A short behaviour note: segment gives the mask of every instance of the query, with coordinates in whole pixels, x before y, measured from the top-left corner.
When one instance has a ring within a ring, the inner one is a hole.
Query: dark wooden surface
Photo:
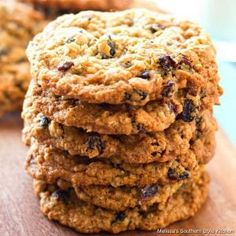
[[[38,200],[33,194],[32,189],[32,182],[30,178],[26,173],[24,169],[24,161],[27,149],[21,142],[21,135],[22,123],[18,114],[7,115],[4,119],[0,119],[0,213],[0,236],[50,236],[55,235],[59,236],[78,235],[74,231],[53,222],[48,221],[39,211]],[[186,221],[174,224],[168,229],[201,229],[205,228],[234,230],[236,235],[236,153],[235,149],[226,138],[221,130],[217,135],[218,146],[215,157],[209,165],[209,169],[212,179],[209,197],[206,203],[196,216]],[[130,232],[121,234],[131,236],[138,235],[156,235],[156,232],[147,233],[141,232]]]

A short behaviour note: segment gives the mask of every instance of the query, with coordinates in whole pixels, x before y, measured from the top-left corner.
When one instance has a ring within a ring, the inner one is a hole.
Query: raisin
[[[167,97],[169,97],[170,96],[173,89],[175,83],[171,80],[169,80],[164,87],[162,91],[162,96]]]
[[[177,106],[172,102],[168,102],[167,105],[170,111],[176,114],[177,114]]]
[[[112,162],[111,165],[113,168],[118,169],[120,168],[120,165],[117,163]]]
[[[186,171],[181,172],[183,173],[177,173],[173,168],[169,168],[168,171],[168,173],[167,174],[169,179],[174,180],[183,180],[188,178],[189,177],[189,173]]]
[[[58,199],[58,200],[63,202],[66,203],[68,202],[70,196],[69,192],[64,190],[59,189],[55,191],[55,193],[54,191],[52,195]]]
[[[190,122],[193,121],[194,117],[195,117],[192,113],[194,112],[196,108],[192,100],[188,99],[185,99],[183,108],[183,112],[180,114],[178,118],[179,118],[186,122]]]
[[[178,90],[179,95],[185,98],[187,97],[188,93],[188,88],[183,88]]]
[[[133,117],[132,116],[131,121],[133,125],[133,127],[135,127],[139,133],[146,133],[146,131],[144,125],[145,124],[140,123],[136,123],[136,119]]]
[[[110,108],[110,104],[106,103],[102,103],[98,104],[101,108],[105,110],[109,110]]]
[[[95,159],[94,158],[92,159],[86,158],[88,157],[78,156],[74,156],[74,159],[73,159],[76,163],[77,164],[83,164],[88,165],[92,163],[92,161],[93,163]]]
[[[67,102],[70,106],[74,106],[73,107],[77,105],[78,101],[79,100],[71,99],[67,99]]]
[[[145,133],[146,131],[143,124],[139,123],[135,125],[137,126],[136,127],[139,133]]]
[[[197,96],[198,94],[198,89],[192,85],[188,83],[188,87],[187,87],[180,89],[179,88],[179,92],[180,96],[182,96],[186,98],[189,93],[191,96]]]
[[[154,204],[150,206],[149,206],[147,210],[147,212],[148,214],[156,212],[158,209],[158,204]]]
[[[110,53],[111,57],[115,56],[116,53],[115,46],[114,42],[112,41],[110,35],[109,38],[108,45],[110,48]]]
[[[152,26],[148,29],[150,29],[151,33],[153,33],[153,34],[157,32],[158,30],[155,26]]]
[[[179,180],[183,180],[189,178],[189,173],[186,171],[182,172],[179,176]]]
[[[187,87],[188,92],[186,92],[192,96],[197,96],[198,94],[198,90],[197,89],[193,87],[189,87],[188,89]]]
[[[100,154],[104,151],[105,147],[105,144],[104,144],[99,136],[100,135],[94,134],[90,136],[89,136],[88,140],[87,138],[86,144],[88,148],[89,149],[93,149],[91,150],[97,149]]]
[[[159,152],[155,152],[157,151],[153,152],[150,154],[154,157],[158,156],[156,155],[159,154]]]
[[[167,175],[169,179],[175,180],[179,178],[178,177],[176,174],[174,169],[173,168],[169,168],[168,171]]]
[[[140,195],[141,200],[143,200],[153,196],[154,195],[159,191],[159,185],[155,184],[153,184],[148,186],[147,186],[141,190]]]
[[[195,140],[194,139],[190,139],[189,144],[192,146],[195,142]]]
[[[130,101],[132,96],[132,95],[126,92],[125,91],[124,98],[125,101]]]
[[[118,221],[123,221],[124,220],[126,216],[125,217],[125,213],[121,212],[117,212],[119,213],[116,213],[114,220],[111,222],[114,223]]]
[[[179,60],[178,66],[181,66],[183,64],[187,65],[189,68],[192,68],[192,64],[190,60],[185,56],[183,56],[180,61]]]
[[[147,79],[147,80],[151,78],[150,73],[150,72],[146,70],[142,72],[141,72],[138,77],[142,78],[143,79]]]
[[[159,62],[161,67],[165,72],[169,72],[171,70],[176,68],[176,62],[169,56],[163,56],[159,58]]]
[[[140,97],[141,102],[142,100],[146,100],[144,99],[146,98],[148,94],[145,92],[140,90],[136,90],[136,92]]]
[[[43,116],[41,116],[39,120],[39,123],[42,128],[45,128],[49,125],[50,121],[47,117]]]
[[[161,150],[155,150],[157,151],[155,151],[150,154],[154,157],[157,157],[157,155],[161,156],[164,152],[162,149]],[[160,149],[160,143],[159,145],[158,141],[151,143],[152,146],[156,148],[159,147],[159,149]]]
[[[74,63],[72,62],[68,62],[70,61],[66,62],[61,65],[59,65],[57,69],[59,70],[57,71],[63,71],[64,72],[68,70],[73,66],[74,66]]]

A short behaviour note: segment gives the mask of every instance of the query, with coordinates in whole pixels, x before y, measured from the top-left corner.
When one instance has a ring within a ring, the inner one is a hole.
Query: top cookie
[[[168,88],[202,88],[204,93],[215,95],[219,92],[217,86],[218,80],[217,67],[215,61],[215,51],[209,38],[198,25],[188,22],[179,22],[169,16],[142,9],[134,9],[121,12],[107,13],[88,11],[73,15],[67,15],[60,17],[46,27],[44,31],[36,36],[27,49],[27,54],[31,64],[32,75],[44,89],[49,88],[56,95],[79,99],[91,103],[105,103],[116,104],[127,103],[133,105],[144,105],[151,100],[161,99],[166,96],[167,81],[172,81]]]
[[[20,0],[24,2],[36,4],[37,6],[41,6],[45,7],[62,9],[63,10],[70,10],[74,11],[83,10],[89,10],[87,9],[94,10],[104,10],[102,11],[111,10],[119,10],[124,9],[129,6],[129,4],[133,1],[131,0],[121,0],[123,1],[117,0],[85,0],[87,1],[81,0],[46,0],[48,1],[42,0]]]
[[[29,7],[19,3],[9,1],[7,2],[0,1],[0,66],[0,115],[6,112],[21,108],[24,96],[27,90],[31,76],[30,75],[29,64],[25,52],[26,46],[36,33],[40,31],[45,23],[42,15],[38,12]]]

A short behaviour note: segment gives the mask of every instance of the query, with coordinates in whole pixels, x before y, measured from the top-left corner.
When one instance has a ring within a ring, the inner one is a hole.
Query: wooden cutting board
[[[48,221],[41,213],[39,209],[38,199],[33,195],[31,178],[27,175],[24,169],[24,161],[27,149],[21,142],[21,136],[22,122],[20,119],[20,114],[7,115],[4,119],[0,119],[0,214],[0,236],[59,236],[80,235],[70,229],[53,222]],[[233,230],[236,235],[236,152],[235,148],[228,140],[221,129],[217,135],[217,146],[216,155],[209,165],[209,171],[212,178],[209,196],[207,201],[203,208],[199,211],[197,215],[188,220],[174,224],[168,228],[173,230],[190,229],[198,229]],[[153,236],[158,234],[155,232],[127,232],[120,235],[132,236],[136,235],[143,236]],[[195,235],[201,235],[201,233],[196,233]],[[104,236],[109,234],[100,234]]]
[[[22,122],[20,118],[20,114],[16,113],[7,116],[0,120],[0,214],[0,236],[69,236],[81,235],[70,229],[48,220],[40,213],[38,199],[33,195],[32,186],[32,180],[26,173],[24,169],[24,160],[26,156],[27,148],[22,144],[21,139]],[[191,219],[171,225],[167,230],[172,230],[171,235],[176,235],[184,229],[195,230],[196,233],[190,235],[204,235],[210,229],[215,230],[214,235],[221,235],[224,229],[228,234],[224,233],[224,235],[236,235],[236,150],[224,134],[221,129],[217,135],[217,142],[218,144],[215,157],[209,165],[209,171],[212,178],[208,200],[202,209]],[[153,2],[141,0],[134,0],[132,7],[145,7],[154,10],[158,10]],[[123,236],[153,236],[159,234],[156,232],[128,232],[119,234]],[[109,235],[104,233],[95,235]],[[160,235],[170,235],[163,233]]]

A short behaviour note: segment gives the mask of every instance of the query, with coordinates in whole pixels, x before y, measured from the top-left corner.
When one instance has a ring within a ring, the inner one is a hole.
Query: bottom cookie
[[[96,233],[102,231],[117,233],[128,230],[140,229],[145,230],[156,230],[165,227],[170,224],[177,221],[186,219],[194,215],[200,208],[205,201],[207,197],[209,178],[207,173],[203,172],[201,178],[196,181],[193,181],[180,188],[166,203],[161,209],[155,204],[149,207],[147,211],[144,211],[137,207],[120,212],[110,210],[106,210],[84,202],[78,199],[75,193],[72,189],[69,191],[65,191],[60,189],[54,185],[45,185],[45,182],[41,181],[36,181],[35,186],[40,197],[40,207],[42,212],[51,220],[55,220],[80,232],[87,233]]]

